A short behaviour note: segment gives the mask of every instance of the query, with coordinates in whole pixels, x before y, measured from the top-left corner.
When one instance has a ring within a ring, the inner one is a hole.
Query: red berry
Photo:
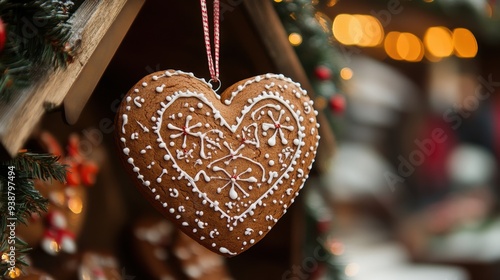
[[[334,114],[340,114],[344,112],[346,106],[346,102],[344,96],[339,94],[336,94],[330,98],[330,103],[329,101],[330,108]]]
[[[332,72],[331,72],[330,68],[329,68],[325,66],[317,66],[314,71],[315,76],[320,80],[327,80],[331,79]]]
[[[0,53],[4,48],[4,47],[6,39],[6,32],[5,25],[1,18],[0,19]]]

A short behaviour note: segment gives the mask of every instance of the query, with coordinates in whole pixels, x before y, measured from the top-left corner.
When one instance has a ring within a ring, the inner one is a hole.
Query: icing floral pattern
[[[255,77],[236,87],[229,99],[224,100],[224,105],[230,105],[238,94],[255,84],[264,83],[264,89],[258,95],[250,97],[241,109],[241,113],[233,120],[225,119],[229,106],[216,106],[207,98],[206,93],[187,89],[166,93],[167,78],[178,75],[193,78],[192,74],[179,71],[168,71],[161,75],[152,77],[153,82],[162,79],[162,86],[147,90],[149,80],[145,81],[126,98],[127,111],[121,115],[120,134],[124,152],[138,180],[154,194],[154,198],[176,219],[186,219],[181,225],[194,227],[193,233],[200,234],[199,239],[217,239],[219,230],[201,222],[201,217],[191,221],[181,213],[171,199],[198,200],[220,214],[220,219],[225,219],[228,232],[232,231],[247,220],[259,222],[253,217],[257,208],[265,207],[269,204],[280,204],[284,214],[308,176],[303,168],[311,168],[319,139],[315,117],[317,113],[311,109],[313,102],[305,98],[306,94],[299,85],[280,75],[269,74]],[[151,162],[147,167],[149,173],[153,172],[155,176],[149,180],[135,163],[136,156],[127,145],[127,141],[135,141],[153,132],[156,143],[147,143],[140,149],[140,154],[148,153],[152,145],[156,155],[161,155],[160,163]],[[163,94],[165,98],[155,110],[150,109],[150,123],[141,123],[132,119],[129,111],[145,109],[144,103],[148,94]],[[241,250],[248,248],[262,234],[242,224],[242,230],[245,236]],[[172,184],[164,188],[168,197],[156,191],[167,178]],[[238,254],[213,242],[211,247],[218,247],[221,254]],[[316,145],[306,147],[305,137],[314,137]],[[291,97],[306,100],[299,108],[296,102],[290,102]],[[266,80],[278,80],[286,83],[277,85]],[[205,229],[211,232],[207,235],[201,235]],[[262,153],[271,149],[273,153]],[[272,219],[265,222],[277,222]],[[238,240],[244,236],[237,236]]]

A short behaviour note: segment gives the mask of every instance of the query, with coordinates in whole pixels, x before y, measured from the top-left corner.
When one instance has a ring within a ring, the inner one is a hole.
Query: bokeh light
[[[8,277],[12,279],[17,278],[21,276],[21,270],[19,268],[15,267],[14,269],[10,270],[9,271],[8,275],[10,276]]]
[[[397,49],[397,45],[400,34],[400,32],[392,31],[394,32],[389,32],[386,37],[384,43],[384,48],[389,57],[395,60],[402,60],[402,58],[399,54]]]
[[[472,58],[476,56],[478,49],[478,45],[475,37],[472,32],[467,29],[463,28],[456,28],[453,32],[453,42],[455,53],[458,57],[467,58]]]
[[[80,197],[75,197],[77,196],[70,198],[68,202],[68,208],[75,214],[80,214],[82,211],[83,207],[83,203]]]
[[[301,44],[302,42],[302,36],[300,34],[296,33],[291,33],[288,38],[290,43],[294,46],[297,46]]]
[[[397,38],[396,49],[399,57],[404,60],[412,62],[417,62],[422,60],[424,53],[423,45],[419,38],[413,34],[404,32],[399,34],[399,37]]]
[[[347,67],[345,67],[340,70],[340,74],[341,78],[345,80],[349,80],[351,79],[353,75],[353,71],[349,68]]]
[[[378,46],[383,41],[384,33],[383,27],[378,19],[369,15],[359,15],[341,14],[336,16],[333,22],[332,31],[336,40],[345,45],[358,45],[364,47],[371,47]]]
[[[437,27],[432,27],[427,30],[424,36],[424,43],[427,50],[429,52],[435,57],[446,57],[450,56],[453,52],[453,45],[452,34],[450,30],[445,27],[439,26]]]

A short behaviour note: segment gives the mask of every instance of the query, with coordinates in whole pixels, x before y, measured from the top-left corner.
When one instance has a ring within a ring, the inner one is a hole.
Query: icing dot
[[[172,140],[169,144],[169,145],[173,147],[175,144]]]
[[[151,190],[152,193],[155,193],[156,191],[155,187],[154,189],[153,187]]]
[[[157,79],[158,81],[158,76],[155,75],[151,78],[156,81]]]
[[[272,166],[276,163],[272,160],[270,160],[269,163],[270,166]]]
[[[164,160],[168,160],[166,161],[170,160],[170,157],[167,153],[164,157]]]
[[[155,200],[159,200],[160,199],[160,195],[156,195],[155,198]]]
[[[294,145],[298,146],[300,144],[300,140],[298,139],[294,139],[293,141]]]
[[[183,115],[183,114],[179,112],[177,115],[180,119]]]
[[[133,164],[134,163],[134,159],[132,158],[130,158],[126,161],[130,164]]]
[[[134,89],[134,92],[137,93],[139,92],[139,89]]]
[[[169,205],[165,202],[165,204],[164,202],[162,206],[165,208]]]
[[[152,116],[151,119],[152,121],[156,121],[156,117]]]
[[[267,160],[269,158],[269,154],[266,153],[264,156]]]
[[[175,211],[175,209],[174,208],[170,208],[169,211],[169,212],[173,214]]]
[[[146,87],[148,84],[145,82],[143,82],[142,85],[144,87]]]
[[[203,104],[202,103],[198,103],[197,106],[200,110],[203,106]]]

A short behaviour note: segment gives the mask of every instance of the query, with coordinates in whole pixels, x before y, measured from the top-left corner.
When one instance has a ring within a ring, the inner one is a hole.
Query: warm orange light
[[[420,61],[423,57],[424,53],[423,49],[423,45],[419,38],[413,34],[404,32],[400,34],[397,40],[396,47],[397,52],[399,57],[404,60],[412,62],[416,62]]]
[[[424,37],[424,43],[427,50],[429,52],[435,57],[447,57],[451,55],[453,51],[453,43],[451,31],[445,27],[439,26],[441,27],[432,27],[427,30]]]
[[[7,253],[3,253],[1,256],[1,260],[3,263],[7,263],[9,261],[9,257]]]
[[[351,79],[353,75],[353,71],[349,68],[347,67],[345,67],[341,69],[340,74],[341,78],[345,80],[349,80]]]
[[[296,33],[291,33],[288,38],[290,43],[294,46],[297,46],[301,44],[302,42],[302,36],[300,34]]]
[[[68,208],[75,214],[80,214],[82,211],[83,205],[82,200],[78,197],[71,197],[68,202]]]
[[[357,34],[351,34],[355,37],[358,33],[359,38],[359,42],[357,44],[364,47],[373,47],[379,45],[383,41],[384,33],[383,27],[378,19],[372,16],[364,15],[354,15],[355,19],[357,19],[357,26],[358,30],[356,30]]]
[[[282,0],[273,0],[277,3],[283,2],[282,1]]]
[[[467,29],[463,28],[456,28],[453,32],[453,42],[455,53],[458,57],[468,58],[472,58],[476,56],[478,49],[478,45],[475,37],[472,32]]]
[[[389,57],[395,60],[402,60],[402,58],[399,54],[397,48],[397,44],[400,34],[401,33],[397,32],[393,31],[388,33],[385,38],[384,44],[384,48]]]
[[[341,14],[336,16],[333,22],[332,29],[335,39],[345,45],[357,45],[365,47],[373,47],[378,45],[383,41],[384,31],[379,19],[369,15],[359,15]]]
[[[355,24],[356,19],[351,15],[345,14],[340,14],[335,17],[335,18],[332,25],[332,31],[334,36],[336,40],[345,45],[351,45],[355,44],[355,40],[351,37],[352,32],[351,31],[351,25],[355,25],[356,23]]]
[[[8,274],[11,279],[17,278],[21,276],[21,270],[19,268],[15,267],[14,269],[10,270]]]
[[[52,251],[55,252],[59,252],[61,250],[61,246],[58,242],[54,241],[51,241],[49,246]]]

